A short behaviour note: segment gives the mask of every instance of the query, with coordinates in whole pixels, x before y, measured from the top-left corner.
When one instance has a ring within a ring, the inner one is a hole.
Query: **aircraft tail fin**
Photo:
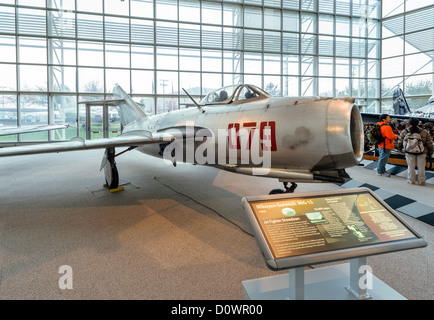
[[[393,96],[393,104],[394,114],[399,115],[404,115],[411,112],[411,111],[408,105],[405,97],[401,89],[399,87],[394,91]]]
[[[115,98],[121,100],[125,100],[118,104],[118,110],[121,122],[123,126],[124,126],[132,122],[146,117],[145,113],[132,99],[119,85],[115,85],[113,89],[113,94]]]

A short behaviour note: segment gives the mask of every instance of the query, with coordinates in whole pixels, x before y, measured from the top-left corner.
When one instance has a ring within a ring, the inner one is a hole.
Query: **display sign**
[[[273,195],[262,197],[245,197],[242,201],[248,215],[261,249],[270,268],[277,269],[306,265],[400,250],[424,246],[428,244],[412,229],[388,206],[369,189],[360,188],[340,191],[304,194],[289,194]]]

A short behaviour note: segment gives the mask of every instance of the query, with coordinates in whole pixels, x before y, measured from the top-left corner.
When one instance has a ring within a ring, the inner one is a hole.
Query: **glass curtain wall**
[[[236,0],[211,1],[181,0],[0,0],[0,125],[13,125],[65,123],[75,124],[76,119],[81,120],[77,115],[77,103],[86,100],[110,99],[113,86],[117,83],[139,103],[149,115],[187,107],[193,104],[181,88],[185,89],[196,99],[221,86],[242,83],[254,84],[277,96],[353,96],[364,111],[378,112],[380,97],[380,2],[376,0]],[[78,135],[74,128],[47,133],[25,134],[11,138],[17,140],[63,140]]]
[[[413,0],[409,1],[399,0],[383,0],[382,9],[382,69],[381,98],[382,109],[393,114],[392,101],[393,91],[398,87],[402,89],[411,110],[413,111],[427,104],[428,100],[434,93],[434,0]]]

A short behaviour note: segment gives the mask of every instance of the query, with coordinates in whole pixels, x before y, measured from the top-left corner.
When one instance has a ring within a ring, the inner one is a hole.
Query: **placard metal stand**
[[[367,270],[366,268],[367,264],[367,260],[365,256],[361,258],[353,259],[350,260],[350,286],[345,288],[359,300],[365,300],[373,298],[367,292],[368,283],[361,280],[368,280],[367,275]]]
[[[367,289],[368,285],[364,282],[368,279],[367,275],[366,260],[366,256],[361,258],[351,259],[350,262],[350,269],[349,286],[345,287],[353,296],[359,300],[365,300],[372,299],[372,296],[367,293]],[[304,300],[305,296],[305,285],[304,280],[305,272],[303,267],[299,267],[295,268],[289,269],[289,300]],[[362,270],[362,273],[359,272]]]
[[[379,299],[396,300],[405,298],[372,274],[372,270],[367,264],[367,256],[428,246],[426,241],[414,230],[401,219],[397,213],[369,189],[365,188],[358,189],[299,194],[244,197],[242,203],[253,230],[258,245],[267,266],[274,271],[289,269],[289,273],[242,282],[245,299],[265,299],[318,300]],[[310,269],[305,271],[305,267],[338,261],[350,261],[345,263]]]
[[[366,300],[370,299],[375,300],[406,300],[406,298],[382,281],[373,275],[366,266],[366,257],[351,259],[349,263],[338,264],[306,270],[302,267],[290,268],[289,272],[275,276],[243,281],[242,283],[244,298],[252,300]]]
[[[304,268],[302,267],[296,267],[298,268],[289,269],[289,299],[292,300],[304,300],[305,291],[304,284]]]

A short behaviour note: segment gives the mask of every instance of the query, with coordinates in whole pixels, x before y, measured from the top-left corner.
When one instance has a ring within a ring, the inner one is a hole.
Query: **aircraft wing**
[[[65,129],[69,127],[69,125],[67,124],[61,124],[57,125],[53,124],[54,125],[33,125],[17,127],[0,127],[0,136],[1,136],[26,133],[44,131],[52,130]]]
[[[21,146],[7,147],[0,148],[0,157],[33,154],[50,153],[81,150],[105,148],[110,147],[122,147],[139,146],[147,144],[160,143],[166,143],[171,141],[176,137],[163,133],[157,133],[153,134],[148,131],[132,131],[113,138],[106,138],[90,140],[85,140],[81,138],[75,138],[69,141],[63,142],[45,143]]]

